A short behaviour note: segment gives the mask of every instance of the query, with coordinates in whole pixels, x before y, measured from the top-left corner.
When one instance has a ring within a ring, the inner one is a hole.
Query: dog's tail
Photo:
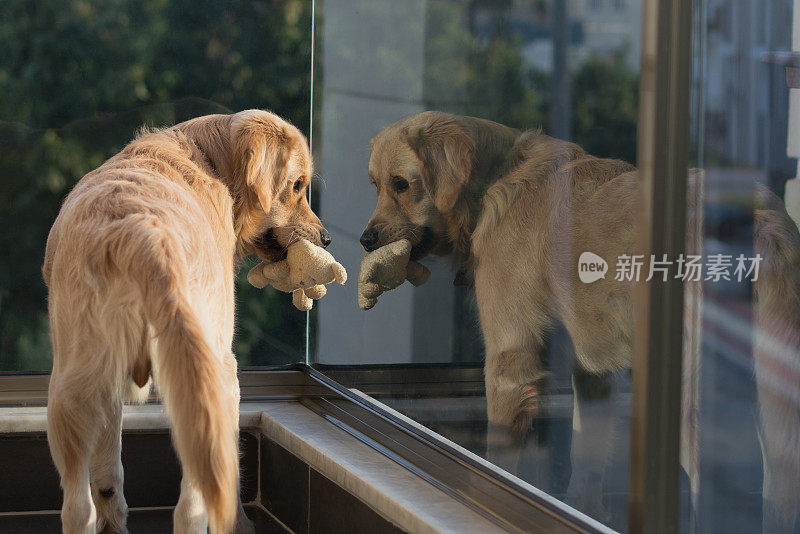
[[[223,355],[214,353],[204,328],[202,297],[191,293],[189,280],[184,280],[191,269],[181,240],[161,225],[155,215],[137,214],[125,217],[120,223],[117,237],[107,252],[108,263],[117,266],[122,279],[130,279],[140,289],[143,314],[155,333],[157,348],[153,363],[159,390],[164,399],[171,423],[173,440],[185,473],[204,497],[211,533],[226,533],[231,530],[236,517],[238,500],[238,421],[233,418],[235,395],[224,383],[225,374]]]

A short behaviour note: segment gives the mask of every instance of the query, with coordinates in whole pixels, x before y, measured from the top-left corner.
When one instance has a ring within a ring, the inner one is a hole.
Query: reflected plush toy
[[[293,293],[293,303],[299,310],[306,311],[312,309],[313,301],[322,298],[326,293],[325,285],[335,281],[342,285],[346,282],[347,274],[343,266],[335,260],[330,253],[306,240],[302,239],[288,247],[286,259],[272,263],[262,262],[251,269],[247,276],[248,282],[255,287],[262,288],[269,284],[280,291]]]
[[[367,310],[373,307],[377,302],[377,297],[384,292],[394,289],[407,280],[415,286],[423,285],[429,278],[431,273],[425,266],[415,261],[410,261],[410,257],[412,246],[409,240],[402,239],[386,245],[366,254],[361,263],[358,284],[358,305],[363,310]]]

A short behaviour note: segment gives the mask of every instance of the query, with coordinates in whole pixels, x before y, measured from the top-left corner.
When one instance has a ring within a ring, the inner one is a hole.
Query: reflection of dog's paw
[[[534,418],[540,414],[540,402],[539,391],[537,387],[533,385],[526,385],[522,387],[522,393],[517,414],[512,425],[512,429],[516,434],[525,435],[529,430]]]

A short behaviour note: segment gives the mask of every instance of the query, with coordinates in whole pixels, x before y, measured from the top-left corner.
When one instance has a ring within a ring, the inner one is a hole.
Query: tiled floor
[[[58,513],[33,513],[20,515],[6,516],[0,515],[0,531],[4,534],[46,534],[51,533],[56,534],[61,532],[60,521]],[[172,509],[164,508],[155,510],[133,510],[129,511],[128,527],[131,534],[144,533],[151,534],[172,533]],[[256,526],[256,532],[260,534],[287,534],[287,530],[260,508],[253,506],[246,506],[245,509],[248,516]]]

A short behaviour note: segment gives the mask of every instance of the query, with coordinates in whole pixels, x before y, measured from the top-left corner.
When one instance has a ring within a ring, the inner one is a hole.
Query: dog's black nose
[[[323,247],[327,247],[331,242],[332,240],[327,230],[321,228],[320,233],[320,240],[322,244]]]
[[[367,228],[363,233],[360,238],[360,242],[365,250],[368,251],[374,250],[379,238],[379,232],[373,228]]]

